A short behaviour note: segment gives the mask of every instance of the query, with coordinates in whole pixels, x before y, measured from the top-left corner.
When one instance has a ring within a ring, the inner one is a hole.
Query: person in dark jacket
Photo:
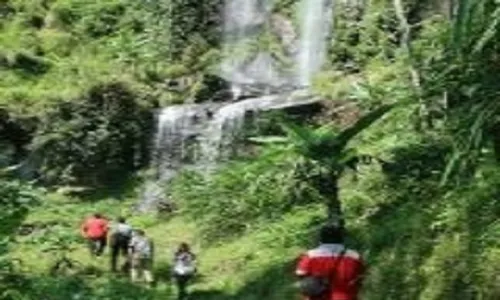
[[[116,273],[117,269],[118,259],[120,254],[126,258],[128,257],[128,250],[132,234],[132,228],[126,221],[125,217],[119,217],[116,222],[112,227],[111,235],[110,239],[111,253],[111,270]],[[126,261],[122,269],[127,269],[129,264],[127,259]]]

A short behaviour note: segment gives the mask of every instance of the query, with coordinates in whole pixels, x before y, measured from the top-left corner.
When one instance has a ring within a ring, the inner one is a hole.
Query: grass
[[[305,243],[303,234],[322,211],[313,207],[292,212],[250,234],[221,243],[209,242],[200,238],[196,224],[180,216],[174,216],[167,220],[160,220],[152,216],[131,216],[128,221],[136,227],[145,228],[148,234],[154,239],[157,251],[155,259],[155,272],[160,284],[153,290],[144,290],[140,285],[133,287],[135,295],[145,294],[146,299],[169,299],[172,295],[172,286],[169,281],[170,263],[177,245],[184,241],[189,242],[199,256],[200,274],[192,288],[194,299],[257,299],[254,290],[258,289],[258,295],[270,295],[282,294],[291,297],[292,293],[289,285],[291,273],[290,268],[291,258],[296,257],[302,248],[297,244],[298,239]],[[55,194],[48,194],[43,205],[31,213],[25,220],[24,225],[32,224],[38,229],[28,236],[17,237],[16,246],[11,249],[11,257],[23,260],[22,270],[35,282],[47,276],[49,267],[57,256],[58,251],[44,252],[44,245],[37,242],[33,243],[37,236],[79,235],[79,225],[83,217],[95,211],[101,211],[110,217],[126,213],[133,199],[106,199],[93,203],[87,203]],[[61,292],[66,288],[70,288],[73,293],[90,294],[97,299],[107,299],[101,289],[106,289],[110,294],[113,289],[121,290],[128,282],[123,278],[115,278],[108,273],[109,259],[108,255],[94,260],[89,255],[82,240],[73,243],[74,250],[68,252],[70,258],[80,263],[84,269],[84,275],[66,278],[59,283],[49,280],[36,286],[33,296],[43,290],[55,299],[62,299],[68,292]],[[263,281],[249,289],[248,282],[256,280]],[[75,287],[71,287],[78,278],[83,282]],[[280,286],[278,290],[270,289],[269,284]],[[277,275],[282,278],[277,281]]]

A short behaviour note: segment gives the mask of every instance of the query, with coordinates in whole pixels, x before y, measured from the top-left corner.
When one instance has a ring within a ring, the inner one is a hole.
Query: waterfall
[[[273,0],[226,0],[225,4],[224,13],[223,50],[223,61],[221,65],[221,75],[232,83],[232,87],[234,100],[238,99],[242,92],[242,85],[253,85],[258,84],[281,85],[282,80],[276,69],[277,68],[273,59],[268,53],[251,44],[262,34],[266,23],[269,19],[273,4]]]
[[[223,107],[215,113],[214,118],[207,125],[207,127],[204,133],[204,139],[201,145],[202,153],[202,158],[208,166],[208,170],[212,170],[220,159],[229,157],[232,153],[233,147],[232,143],[237,139],[237,135],[243,126],[246,112],[245,101],[240,101]]]
[[[302,0],[300,10],[301,35],[299,45],[299,51],[297,59],[298,69],[297,67],[299,86],[310,86],[312,77],[319,71],[323,64],[326,56],[327,46],[327,40],[329,36],[331,27],[331,23],[333,16],[333,0]]]
[[[197,154],[192,152],[197,150],[193,148],[193,140],[196,136],[196,126],[200,116],[200,111],[199,107],[192,105],[184,105],[182,106],[173,106],[167,107],[161,110],[158,116],[157,127],[158,125],[155,141],[155,161],[158,179],[163,180],[169,180],[180,166],[182,162],[188,162],[193,159]]]
[[[279,71],[275,61],[266,51],[258,50],[250,50],[249,42],[254,41],[256,37],[263,33],[266,23],[270,21],[276,25],[280,20],[272,17],[271,12],[274,0],[226,0],[224,12],[224,22],[223,51],[224,59],[221,66],[222,75],[235,85],[248,84],[266,84],[274,87],[290,84],[291,78]],[[295,47],[292,41],[286,40],[294,37],[293,32],[288,31],[287,36],[280,37],[286,48],[297,48],[297,53],[294,53],[293,59],[296,65],[296,78],[294,84],[304,87],[310,85],[312,77],[319,71],[323,64],[326,56],[327,42],[330,34],[333,12],[334,0],[301,0],[299,7],[300,31],[300,37]]]
[[[142,199],[137,208],[140,211],[147,211],[153,209],[158,202],[163,199],[165,185],[171,181],[180,169],[197,164],[200,153],[197,140],[201,131],[200,127],[206,123],[210,115],[210,107],[206,105],[178,105],[166,107],[160,110],[156,116],[156,130],[154,140],[154,151],[151,166],[156,173],[148,179],[142,191]]]
[[[305,105],[317,102],[320,99],[311,96],[309,92],[305,90],[299,90],[293,92],[271,95],[248,99],[226,105],[216,111],[211,121],[210,121],[204,134],[205,137],[201,146],[202,152],[201,158],[205,164],[213,168],[218,161],[228,159],[233,155],[238,145],[238,139],[244,126],[248,120],[248,113],[256,113],[260,111],[278,110],[289,107]]]
[[[300,13],[301,19],[301,34],[297,41],[291,22],[282,16],[271,16],[273,0],[226,0],[224,15],[223,58],[220,75],[231,83],[232,98],[225,103],[200,105],[196,104],[172,106],[162,109],[157,116],[157,127],[154,144],[155,151],[152,166],[157,173],[144,186],[142,201],[138,205],[139,212],[153,209],[165,196],[165,188],[180,170],[189,168],[208,173],[222,160],[230,159],[239,145],[239,137],[248,119],[248,114],[310,104],[320,101],[317,97],[312,97],[308,90],[295,90],[284,92],[286,86],[295,85],[306,87],[310,85],[312,76],[320,70],[326,55],[326,49],[333,9],[332,0],[302,0]],[[296,76],[283,74],[272,55],[264,50],[248,47],[263,31],[267,22],[275,26],[274,30],[295,62]],[[259,90],[261,96],[236,102],[245,92],[245,85],[250,85]]]

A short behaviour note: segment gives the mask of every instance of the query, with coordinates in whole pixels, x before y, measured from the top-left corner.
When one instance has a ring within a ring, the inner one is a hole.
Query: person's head
[[[117,218],[118,223],[123,223],[121,224],[126,223],[126,218],[125,217],[121,217],[121,216]]]
[[[101,219],[102,218],[102,214],[98,213],[94,213],[93,217],[94,215],[94,218]]]
[[[178,252],[190,252],[190,248],[189,244],[188,244],[184,242],[179,245]]]
[[[319,239],[321,244],[342,244],[344,241],[344,231],[342,227],[341,226],[331,225],[324,225],[320,230]]]

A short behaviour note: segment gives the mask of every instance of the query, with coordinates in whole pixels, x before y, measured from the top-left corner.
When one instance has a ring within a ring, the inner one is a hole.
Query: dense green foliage
[[[97,209],[109,215],[130,214],[128,207],[138,195],[134,192],[95,202],[43,192],[18,179],[37,178],[40,186],[80,185],[116,188],[130,175],[147,165],[153,108],[173,103],[210,101],[226,85],[215,76],[220,58],[221,9],[224,1],[160,0],[139,1],[125,0],[91,1],[75,0],[0,0],[0,168],[9,167],[0,181],[0,299],[163,299],[173,296],[167,282],[170,251],[179,241],[190,240],[200,255],[201,276],[195,284],[193,298],[221,300],[294,299],[292,265],[299,252],[315,243],[315,231],[325,218],[324,198],[338,201],[350,234],[347,243],[361,251],[369,267],[362,296],[368,300],[407,299],[499,299],[500,243],[498,216],[500,134],[498,91],[498,58],[500,5],[492,0],[389,1],[385,0],[366,1],[362,7],[349,2],[338,3],[325,69],[314,79],[313,91],[327,100],[339,100],[360,110],[351,124],[364,114],[386,104],[402,104],[374,122],[334,130],[327,126],[347,111],[334,105],[302,126],[290,126],[284,131],[276,126],[276,119],[266,116],[249,134],[255,139],[243,158],[227,163],[210,177],[188,172],[177,178],[169,191],[179,210],[175,218],[158,219],[153,216],[132,216],[133,225],[145,228],[165,251],[160,254],[156,270],[161,285],[151,290],[106,275],[102,261],[90,262],[75,229],[83,216]],[[286,64],[278,39],[267,31],[245,45],[244,56],[258,48],[267,50]],[[301,1],[277,1],[273,12],[297,23],[295,10]],[[47,275],[58,260],[65,257],[78,264],[75,270]],[[286,142],[255,146],[256,137],[288,133]],[[370,164],[359,164],[353,172],[342,173],[362,156]],[[186,84],[178,89],[170,89],[168,82],[179,79]],[[137,186],[132,182],[125,187],[132,192]],[[15,264],[19,257],[27,267]]]
[[[10,244],[12,243],[13,237],[28,213],[29,209],[38,204],[39,198],[39,194],[28,185],[24,185],[18,182],[6,180],[0,176],[0,202],[1,206],[0,217],[0,285],[2,288],[0,295],[1,299],[6,299],[11,292],[18,294],[18,290],[22,287],[24,281],[20,275],[16,273],[16,267],[17,263],[5,257],[8,252]]]
[[[113,83],[94,87],[81,99],[60,103],[41,120],[31,146],[36,160],[40,161],[40,171],[43,182],[50,184],[80,184],[94,186],[110,185],[118,183],[126,179],[127,174],[145,166],[148,161],[150,137],[152,130],[152,114],[148,107],[140,107],[140,99],[122,84]]]
[[[210,178],[206,178],[189,173],[178,178],[173,191],[173,199],[179,202],[185,209],[188,216],[198,221],[202,228],[202,232],[208,240],[216,238],[230,238],[278,218],[295,207],[318,202],[320,198],[316,195],[307,182],[301,180],[296,173],[297,162],[295,156],[288,156],[271,151],[267,151],[260,160],[234,163],[224,170]],[[218,199],[215,201],[207,201],[207,199]]]

